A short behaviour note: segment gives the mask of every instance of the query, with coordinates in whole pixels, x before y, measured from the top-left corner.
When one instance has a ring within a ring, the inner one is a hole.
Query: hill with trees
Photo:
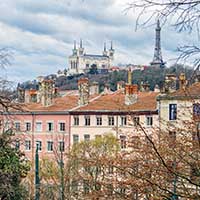
[[[116,90],[118,81],[123,81],[127,82],[127,75],[128,69],[126,70],[114,71],[106,74],[90,73],[72,76],[63,76],[56,78],[56,86],[61,89],[63,90],[70,89],[77,89],[77,82],[79,78],[87,77],[90,81],[91,82],[98,82],[100,86],[100,91],[102,91],[104,87],[105,83],[109,85],[111,90]],[[194,72],[193,68],[185,67],[182,65],[174,65],[170,67],[163,69],[162,68],[148,67],[147,69],[141,70],[134,70],[132,73],[133,78],[132,76],[133,83],[140,85],[143,82],[148,82],[150,85],[150,89],[153,90],[155,86],[156,85],[157,85],[162,88],[163,84],[164,78],[166,74],[176,74],[178,78],[180,73],[184,72],[185,73],[187,78],[190,79],[190,78]]]

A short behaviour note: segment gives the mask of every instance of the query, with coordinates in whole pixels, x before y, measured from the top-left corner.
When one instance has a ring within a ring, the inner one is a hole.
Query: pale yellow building
[[[167,93],[159,95],[157,99],[158,100],[159,118],[159,126],[161,131],[164,132],[173,133],[190,132],[188,131],[195,132],[200,128],[199,124],[200,116],[200,82],[197,82],[187,87],[185,82],[183,85],[180,82],[180,89],[170,93]]]

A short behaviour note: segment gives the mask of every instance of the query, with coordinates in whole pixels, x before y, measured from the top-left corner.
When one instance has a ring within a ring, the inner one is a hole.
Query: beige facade
[[[137,130],[137,125],[134,121],[133,117],[139,117],[139,122],[140,124],[145,130],[149,134],[153,133],[154,130],[158,128],[158,115],[156,114],[151,115],[149,114],[144,115],[144,114],[140,115],[136,114],[137,115],[127,115],[123,114],[117,115],[113,115],[108,113],[106,114],[97,114],[95,115],[94,113],[90,115],[73,115],[71,119],[72,124],[71,125],[71,144],[73,144],[73,135],[79,135],[79,141],[85,140],[84,139],[84,135],[90,135],[90,139],[94,139],[96,136],[105,134],[110,133],[112,133],[117,136],[124,135],[133,134],[137,134],[138,128]],[[86,125],[86,117],[90,118],[90,125]],[[114,121],[113,125],[109,123],[109,118],[112,118],[113,116]],[[100,118],[101,116],[102,121],[102,125],[98,125],[98,118]],[[152,118],[152,124],[148,123],[147,117]],[[77,117],[79,120],[79,124],[76,124]],[[126,121],[125,123],[125,119],[126,117]],[[131,120],[129,119],[132,118]]]
[[[170,132],[174,131],[185,132],[189,130],[194,131],[198,128],[197,127],[199,119],[199,112],[200,98],[199,93],[200,87],[200,83],[194,83],[194,84],[186,88],[181,88],[178,90],[169,94],[163,94],[158,97],[159,120],[159,125],[162,132]]]

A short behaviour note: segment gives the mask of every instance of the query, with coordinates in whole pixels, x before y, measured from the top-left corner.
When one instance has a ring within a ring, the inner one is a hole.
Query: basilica
[[[94,70],[98,73],[104,73],[108,72],[108,71],[112,65],[112,62],[114,58],[114,51],[112,42],[109,50],[106,49],[106,42],[104,45],[104,49],[102,53],[102,54],[97,55],[91,54],[87,54],[84,49],[82,40],[80,40],[80,44],[78,48],[77,49],[76,42],[75,40],[74,45],[72,56],[71,54],[69,57],[69,74],[71,75],[85,73],[89,72],[90,70]]]

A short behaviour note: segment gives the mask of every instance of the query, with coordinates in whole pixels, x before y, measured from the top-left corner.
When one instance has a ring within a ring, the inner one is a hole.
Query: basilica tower
[[[154,55],[153,60],[150,64],[152,65],[150,66],[157,66],[163,68],[165,67],[165,63],[162,58],[161,47],[161,29],[159,20],[158,19],[157,24],[155,31],[156,32],[155,43]]]

